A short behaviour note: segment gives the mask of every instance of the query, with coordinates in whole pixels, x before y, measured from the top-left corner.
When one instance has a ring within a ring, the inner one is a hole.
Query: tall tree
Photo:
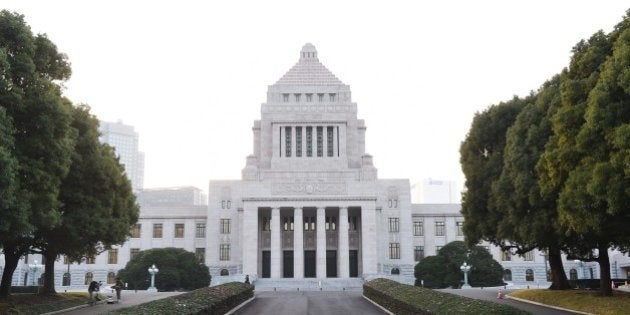
[[[506,131],[514,122],[518,114],[529,101],[515,97],[510,101],[492,106],[483,112],[475,115],[470,129],[460,148],[460,161],[466,180],[462,201],[462,214],[465,220],[463,229],[468,246],[473,246],[483,239],[498,245],[503,245],[504,241],[498,235],[498,229],[503,218],[503,213],[491,197],[492,191],[492,183],[497,180],[501,174],[503,166],[503,155],[506,139]]]
[[[585,235],[596,241],[597,257],[600,267],[601,290],[604,295],[612,295],[610,283],[611,279],[608,249],[612,247],[628,247],[630,243],[630,236],[627,232],[627,227],[630,223],[630,168],[627,163],[630,150],[630,67],[630,13],[609,37],[613,43],[612,56],[603,63],[597,83],[589,93],[584,118],[584,123],[579,130],[576,141],[577,150],[581,152],[581,158],[575,169],[569,173],[566,183],[561,192],[559,201],[561,217],[569,230]]]
[[[551,127],[550,116],[560,105],[559,82],[559,76],[555,76],[551,81],[546,82],[536,94],[535,101],[527,104],[520,113],[512,127],[508,129],[502,172],[500,178],[493,184],[492,197],[497,205],[504,211],[504,217],[499,228],[499,237],[508,240],[512,246],[516,249],[516,253],[522,254],[536,248],[547,250],[550,265],[552,285],[550,289],[570,289],[562,262],[561,252],[568,238],[560,227],[558,215],[556,208],[556,198],[550,197],[542,198],[538,182],[538,176],[535,169],[537,163],[551,134]]]
[[[44,293],[54,293],[54,265],[58,255],[64,254],[74,261],[79,261],[82,257],[95,255],[115,244],[122,244],[129,234],[130,228],[138,219],[138,210],[129,180],[125,176],[123,169],[110,146],[100,143],[98,137],[98,120],[91,115],[87,106],[78,106],[73,109],[72,126],[77,134],[77,139],[72,155],[72,163],[68,174],[62,181],[59,199],[62,203],[60,209],[60,224],[48,229],[39,229],[35,234],[37,242],[35,245],[45,257]]]
[[[67,79],[71,71],[65,55],[58,53],[54,44],[44,35],[34,36],[21,15],[2,10],[0,14],[0,78],[0,105],[5,109],[13,124],[14,154],[17,165],[17,186],[16,202],[6,209],[9,219],[5,224],[10,232],[0,234],[0,239],[5,257],[5,267],[0,288],[0,298],[9,295],[11,279],[20,257],[31,249],[34,231],[39,228],[55,226],[59,221],[58,202],[59,187],[62,179],[68,171],[73,140],[70,125],[70,104],[62,98],[59,82]]]

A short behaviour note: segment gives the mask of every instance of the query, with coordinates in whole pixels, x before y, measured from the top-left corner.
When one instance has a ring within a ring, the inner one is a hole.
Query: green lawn
[[[536,289],[532,290],[520,290],[509,294],[512,296],[537,302],[589,313],[606,315],[621,314],[629,314],[630,310],[630,293],[618,291],[614,291],[614,295],[610,297],[605,297],[598,294],[598,291],[584,290],[565,290],[561,291],[541,289]]]
[[[8,300],[0,300],[0,314],[17,314],[21,315],[32,314],[40,314],[68,308],[80,305],[86,304],[88,299],[88,294],[86,293],[72,292],[74,293],[60,293],[53,296],[32,294],[12,294]]]

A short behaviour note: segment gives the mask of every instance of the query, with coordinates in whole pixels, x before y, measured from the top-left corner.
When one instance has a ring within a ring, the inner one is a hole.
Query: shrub
[[[487,301],[478,300],[455,295],[424,288],[401,284],[391,280],[379,278],[365,283],[363,287],[363,295],[392,312],[396,314],[530,314],[509,306]]]
[[[254,286],[238,282],[232,282],[223,284],[218,286],[202,288],[179,295],[167,298],[149,302],[132,307],[114,311],[108,314],[142,314],[146,315],[155,314],[224,314],[253,296],[253,292]]]

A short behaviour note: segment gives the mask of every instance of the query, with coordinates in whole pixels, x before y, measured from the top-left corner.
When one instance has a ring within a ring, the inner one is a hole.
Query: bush
[[[392,312],[396,314],[505,314],[530,314],[509,306],[487,301],[478,300],[455,295],[424,288],[401,284],[391,280],[379,278],[365,283],[363,287],[363,295]]]
[[[213,287],[208,287],[199,289],[179,295],[146,303],[140,305],[111,312],[108,314],[140,314],[149,315],[154,314],[158,315],[165,314],[224,314],[235,307],[252,297],[254,286],[238,282],[232,282]]]

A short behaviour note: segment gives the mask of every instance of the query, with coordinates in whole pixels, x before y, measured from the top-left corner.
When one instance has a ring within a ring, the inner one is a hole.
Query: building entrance
[[[349,253],[349,276],[352,277],[358,277],[358,250],[350,250]]]
[[[337,277],[337,251],[335,250],[328,250],[326,253],[326,275],[328,278],[332,278]]]
[[[304,251],[304,277],[307,278],[315,278],[316,276],[316,252],[314,251]]]
[[[270,251],[262,251],[262,277],[265,278],[270,278]]]
[[[283,277],[286,278],[290,278],[294,277],[294,269],[293,271],[294,262],[293,251],[284,251],[283,254]]]

